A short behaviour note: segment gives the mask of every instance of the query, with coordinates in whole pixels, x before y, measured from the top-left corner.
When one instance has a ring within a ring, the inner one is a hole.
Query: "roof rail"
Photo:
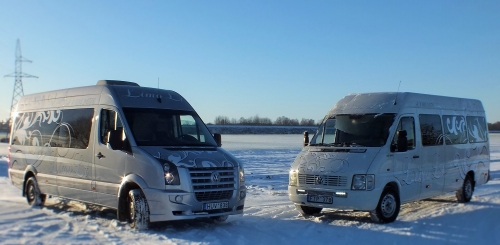
[[[134,86],[140,86],[137,83],[124,81],[114,80],[99,80],[97,83],[97,85],[117,85]]]

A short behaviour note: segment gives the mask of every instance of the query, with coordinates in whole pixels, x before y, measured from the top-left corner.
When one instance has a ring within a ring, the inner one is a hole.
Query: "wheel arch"
[[[143,188],[147,186],[146,182],[139,176],[134,174],[131,174],[123,178],[122,182],[118,191],[117,202],[117,216],[118,220],[123,221],[125,220],[127,216],[126,211],[127,210],[126,205],[126,199],[130,190],[136,189],[140,189],[144,194]]]
[[[389,188],[390,188],[394,189],[397,194],[397,198],[398,198],[400,202],[400,190],[399,183],[398,183],[394,181],[390,181],[392,182],[388,182],[384,187],[384,189]]]

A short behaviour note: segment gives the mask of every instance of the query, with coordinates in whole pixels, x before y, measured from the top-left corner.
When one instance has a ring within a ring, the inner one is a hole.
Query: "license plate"
[[[333,197],[331,196],[312,195],[311,195],[308,195],[307,197],[307,201],[310,202],[317,203],[321,203],[332,204],[333,202]]]
[[[228,202],[218,202],[214,203],[204,203],[203,206],[203,210],[212,210],[223,209],[228,208]]]

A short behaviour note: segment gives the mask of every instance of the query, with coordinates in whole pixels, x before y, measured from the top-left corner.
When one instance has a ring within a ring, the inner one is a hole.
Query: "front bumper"
[[[338,192],[345,193],[345,196],[335,195],[336,190],[320,188],[303,187],[293,186],[288,186],[289,199],[296,204],[314,207],[326,208],[330,208],[344,210],[369,211],[373,210],[377,207],[382,189],[376,189],[370,191],[360,190],[338,190]],[[331,204],[308,202],[307,197],[308,193],[314,193],[330,193],[333,198],[333,203]]]
[[[225,215],[243,214],[244,202],[246,194],[246,188],[241,188],[239,189],[235,189],[231,199],[206,201],[201,202],[196,199],[195,194],[191,192],[175,191],[168,190],[146,189],[143,190],[149,205],[150,217],[151,222],[194,219]],[[204,211],[203,208],[203,203],[211,203],[224,202],[228,201],[228,206],[227,208]],[[242,199],[240,198],[241,192],[245,192]],[[181,202],[180,200],[178,196],[182,197]]]

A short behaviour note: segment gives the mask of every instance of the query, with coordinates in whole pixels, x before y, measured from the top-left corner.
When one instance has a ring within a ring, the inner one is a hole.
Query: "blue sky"
[[[11,103],[14,78],[2,76],[14,72],[16,40],[21,39],[22,55],[34,63],[23,63],[23,72],[40,77],[23,80],[25,94],[72,87],[91,85],[102,79],[126,80],[136,82],[143,86],[156,87],[159,79],[161,88],[177,91],[187,99],[206,123],[211,122],[219,115],[235,118],[258,116],[274,120],[282,115],[294,119],[321,119],[338,100],[349,93],[397,91],[401,80],[400,91],[424,93],[481,99],[487,112],[488,122],[500,122],[500,1],[122,1],[20,1],[0,0],[0,69],[2,94],[0,98],[0,120],[7,119]]]

